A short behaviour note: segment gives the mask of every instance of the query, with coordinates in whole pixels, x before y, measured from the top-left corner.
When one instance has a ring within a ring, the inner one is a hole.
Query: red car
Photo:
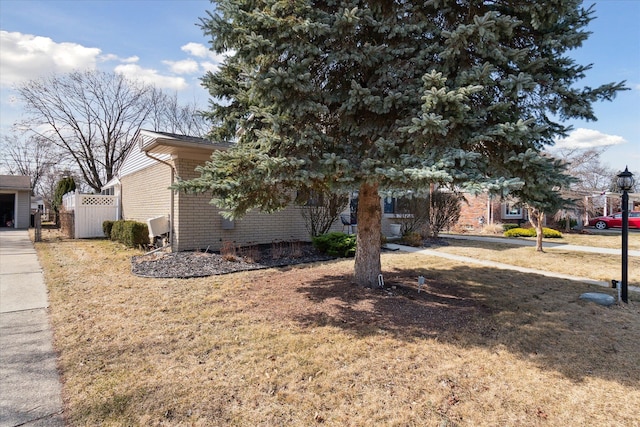
[[[589,221],[589,225],[593,226],[597,229],[602,230],[613,227],[622,227],[622,214],[620,212],[610,216],[595,217]],[[629,214],[629,223],[628,221],[629,228],[640,228],[640,211],[630,211]]]

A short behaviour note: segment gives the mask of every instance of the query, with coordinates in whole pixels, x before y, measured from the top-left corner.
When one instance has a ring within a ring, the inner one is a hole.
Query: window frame
[[[524,210],[520,204],[516,202],[506,202],[502,204],[503,208],[502,209],[502,219],[523,219],[523,214]],[[518,213],[514,213],[515,210]]]

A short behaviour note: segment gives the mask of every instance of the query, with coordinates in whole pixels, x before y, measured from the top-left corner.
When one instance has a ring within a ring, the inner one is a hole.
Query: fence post
[[[34,216],[35,237],[35,242],[41,242],[42,239],[41,234],[41,217],[42,213],[39,207]]]
[[[82,212],[84,208],[81,205],[81,196],[77,189],[74,193],[74,209],[73,220],[74,238],[78,238],[80,236],[79,229],[79,224],[82,222],[77,220],[76,216],[83,216],[85,212]]]

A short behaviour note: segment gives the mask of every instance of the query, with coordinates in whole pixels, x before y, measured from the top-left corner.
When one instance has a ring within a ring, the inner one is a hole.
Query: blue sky
[[[65,72],[73,69],[92,68],[118,72],[153,83],[168,91],[175,92],[185,101],[195,101],[204,108],[207,104],[207,93],[199,84],[199,78],[208,70],[212,70],[221,59],[207,50],[208,41],[197,24],[212,6],[208,0],[42,0],[0,0],[0,130],[4,135],[22,112],[11,88],[15,84],[51,72]],[[596,104],[597,122],[574,122],[575,131],[567,140],[558,142],[558,146],[609,146],[602,157],[603,163],[620,171],[626,164],[634,173],[640,171],[640,0],[602,0],[594,3],[597,17],[588,28],[593,33],[582,48],[571,54],[582,64],[595,64],[582,84],[592,86],[625,79],[630,90],[622,93],[611,103]]]

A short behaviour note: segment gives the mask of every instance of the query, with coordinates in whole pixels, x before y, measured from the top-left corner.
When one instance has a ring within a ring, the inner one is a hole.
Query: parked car
[[[589,226],[593,226],[597,229],[601,230],[614,227],[622,227],[622,214],[620,212],[610,216],[604,216],[592,218],[589,222]],[[629,228],[640,228],[640,211],[630,211],[629,214]]]

